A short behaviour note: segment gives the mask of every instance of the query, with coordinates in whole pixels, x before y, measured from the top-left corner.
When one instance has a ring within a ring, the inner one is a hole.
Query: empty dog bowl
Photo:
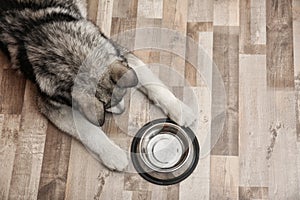
[[[138,173],[146,180],[155,184],[164,185],[169,185],[179,183],[190,175],[197,165],[199,158],[199,145],[196,137],[190,128],[178,126],[176,123],[169,119],[158,119],[144,125],[138,132],[132,141],[131,152],[131,156],[133,164]]]

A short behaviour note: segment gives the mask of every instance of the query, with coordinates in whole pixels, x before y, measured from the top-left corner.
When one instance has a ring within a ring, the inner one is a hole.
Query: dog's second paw
[[[172,106],[171,104],[170,109],[167,110],[169,117],[177,123],[178,125],[188,127],[192,125],[196,120],[197,119],[196,115],[191,108],[178,99],[175,100],[177,101],[173,101]]]
[[[118,171],[124,171],[127,167],[129,162],[128,159],[126,152],[117,146],[113,146],[111,147],[106,149],[106,153],[102,153],[104,154],[100,156],[100,158],[105,166],[111,170]]]

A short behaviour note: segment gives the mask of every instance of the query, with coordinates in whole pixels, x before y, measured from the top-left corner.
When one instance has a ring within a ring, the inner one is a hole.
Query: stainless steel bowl
[[[139,130],[133,140],[131,148],[131,156],[133,164],[138,173],[145,179],[153,183],[161,185],[168,185],[177,183],[188,177],[194,170],[198,162],[200,149],[197,139],[191,129],[179,126],[174,122],[169,119],[159,119],[148,123]]]

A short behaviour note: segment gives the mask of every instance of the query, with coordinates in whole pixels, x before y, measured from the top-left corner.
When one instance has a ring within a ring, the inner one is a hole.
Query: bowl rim
[[[180,126],[177,124],[172,120],[168,118],[161,118],[149,122],[144,125],[137,133],[134,137],[132,142],[131,149],[131,159],[134,167],[141,177],[150,182],[159,185],[170,185],[178,183],[189,177],[198,164],[200,152],[200,147],[196,136],[192,130],[190,128],[186,127]],[[179,127],[184,131],[191,141],[194,152],[192,160],[190,165],[186,170],[186,171],[177,177],[169,179],[161,179],[154,177],[143,169],[139,162],[137,149],[139,145],[141,139],[146,130],[150,128],[153,124],[157,124],[159,123],[169,123],[174,124]]]

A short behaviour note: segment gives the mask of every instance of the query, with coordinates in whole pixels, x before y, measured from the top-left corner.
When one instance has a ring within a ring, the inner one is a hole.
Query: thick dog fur
[[[109,169],[123,171],[129,162],[126,153],[108,139],[99,126],[104,123],[105,113],[107,111],[120,113],[124,110],[122,100],[127,88],[139,84],[139,88],[170,117],[181,125],[189,126],[195,118],[189,108],[176,98],[151,72],[138,58],[113,42],[103,35],[97,26],[87,19],[86,1],[81,0],[0,0],[0,48],[9,58],[13,68],[19,69],[27,78],[36,83],[39,91],[38,104],[41,112],[60,129],[78,139],[92,151]],[[73,107],[76,111],[72,112]]]

